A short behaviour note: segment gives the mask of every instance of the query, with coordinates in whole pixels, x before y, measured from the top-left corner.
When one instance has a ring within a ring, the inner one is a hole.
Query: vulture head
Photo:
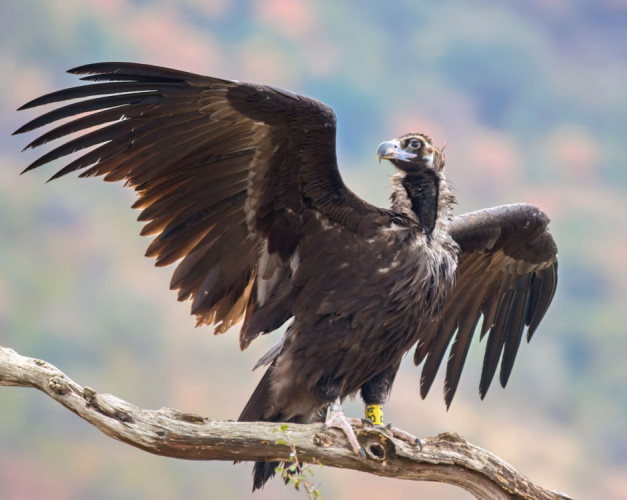
[[[377,150],[377,157],[379,162],[383,159],[389,160],[400,170],[408,173],[424,171],[426,169],[431,169],[437,171],[441,171],[444,165],[444,156],[441,150],[434,146],[431,139],[425,135],[417,133],[408,133],[396,139],[384,142],[380,144]]]

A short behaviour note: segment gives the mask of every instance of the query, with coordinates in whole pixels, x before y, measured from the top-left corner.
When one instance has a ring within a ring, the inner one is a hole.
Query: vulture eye
[[[421,141],[417,139],[412,139],[409,144],[412,148],[417,149],[419,149],[422,145]]]

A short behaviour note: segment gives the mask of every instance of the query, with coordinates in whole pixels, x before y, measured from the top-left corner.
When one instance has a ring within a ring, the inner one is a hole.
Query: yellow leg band
[[[382,405],[367,405],[365,409],[365,415],[368,420],[374,425],[383,425],[383,414]]]

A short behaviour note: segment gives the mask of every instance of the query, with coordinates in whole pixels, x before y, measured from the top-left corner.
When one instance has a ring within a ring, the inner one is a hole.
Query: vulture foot
[[[420,447],[419,448],[421,452],[423,448],[422,443],[419,438],[403,430],[396,427],[393,427],[391,423],[388,423],[384,428],[394,437],[400,439],[406,442],[411,445]]]
[[[361,419],[363,425],[362,427],[368,426],[383,429],[393,437],[400,439],[413,446],[418,446],[422,452],[422,443],[417,437],[407,432],[392,426],[390,422],[385,426],[383,419],[383,405],[377,404],[367,404],[365,410],[366,419]]]
[[[353,418],[347,418],[344,414],[341,405],[337,404],[332,404],[329,407],[323,429],[332,428],[337,428],[343,431],[347,438],[354,452],[364,458],[366,455],[364,450],[359,443],[353,430],[352,425],[363,426],[364,424],[361,419]]]

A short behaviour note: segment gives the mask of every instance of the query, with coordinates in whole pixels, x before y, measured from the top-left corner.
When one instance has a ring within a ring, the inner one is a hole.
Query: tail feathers
[[[242,412],[238,420],[244,422],[254,422],[258,421],[277,422],[291,422],[304,423],[317,420],[324,421],[324,416],[322,412],[326,407],[320,410],[320,413],[316,410],[310,414],[305,410],[304,414],[293,416],[287,420],[283,420],[281,414],[281,410],[272,407],[271,400],[271,386],[274,369],[274,365],[271,365],[261,379]],[[253,470],[253,491],[263,488],[266,482],[275,475],[279,462],[265,462],[261,461],[255,463]],[[289,481],[289,476],[286,476],[284,480]]]
[[[270,408],[270,390],[272,374],[274,367],[270,366],[260,381],[250,398],[240,416],[239,421],[249,422],[262,421],[273,421],[272,416],[267,415]],[[280,464],[277,462],[256,462],[253,469],[253,491],[263,488],[264,484],[275,475],[276,467]]]
[[[266,482],[270,479],[275,476],[276,468],[281,464],[278,462],[256,462],[253,471],[253,492],[258,489],[262,489]],[[287,469],[287,467],[283,470],[282,474],[285,484],[288,484],[292,477],[301,473],[302,469],[300,465],[299,465],[295,473]]]
[[[276,469],[279,465],[279,462],[256,462],[253,469],[253,492],[258,489],[262,489],[266,482],[273,477],[274,477]]]
[[[272,374],[274,367],[270,366],[260,381],[243,410],[238,420],[239,421],[249,422],[262,421],[272,421],[272,417],[267,415],[270,408],[270,394]]]

